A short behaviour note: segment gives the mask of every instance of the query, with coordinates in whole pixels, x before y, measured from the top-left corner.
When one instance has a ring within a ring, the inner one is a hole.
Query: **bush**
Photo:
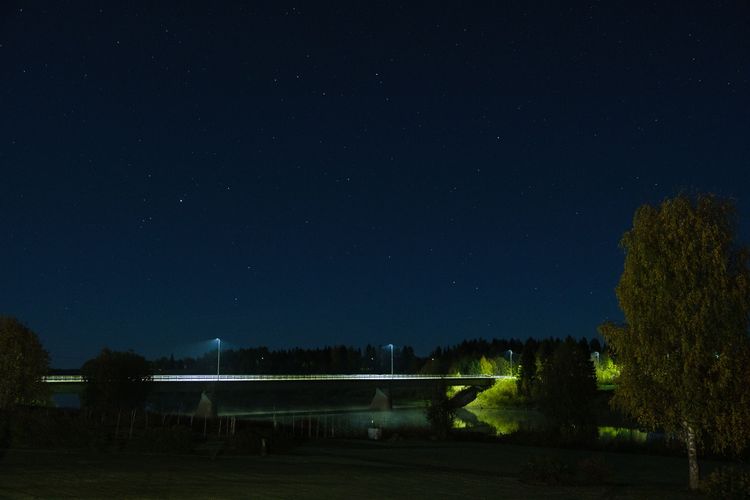
[[[724,499],[750,499],[750,470],[733,467],[722,467],[711,473],[704,481],[702,488],[707,495],[711,498]]]
[[[94,450],[100,450],[107,447],[111,438],[100,423],[82,418],[79,414],[54,409],[25,407],[16,409],[12,414],[8,425],[10,442],[14,447],[25,448],[90,448]]]

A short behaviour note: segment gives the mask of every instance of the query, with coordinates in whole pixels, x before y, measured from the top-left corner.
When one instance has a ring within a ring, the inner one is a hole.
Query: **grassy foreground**
[[[682,458],[527,447],[491,443],[414,441],[374,442],[362,440],[322,440],[302,444],[285,453],[262,456],[219,456],[213,461],[208,456],[44,451],[11,449],[0,462],[0,498],[391,498],[686,498],[686,462]],[[614,475],[606,484],[594,486],[552,486],[525,483],[519,480],[520,468],[533,457],[545,456],[571,462],[588,457],[598,457],[612,468]]]

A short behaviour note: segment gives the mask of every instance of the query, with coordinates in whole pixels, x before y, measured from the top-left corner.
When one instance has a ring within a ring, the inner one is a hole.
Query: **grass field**
[[[686,498],[686,461],[682,458],[527,447],[491,443],[414,441],[374,442],[362,440],[322,440],[303,443],[283,453],[260,456],[219,455],[212,461],[209,456],[10,450],[0,462],[0,498],[332,498],[565,498],[576,499],[599,498]],[[605,484],[592,486],[549,486],[519,481],[521,469],[531,457],[553,457],[571,463],[586,457],[597,457],[610,466],[615,475]]]

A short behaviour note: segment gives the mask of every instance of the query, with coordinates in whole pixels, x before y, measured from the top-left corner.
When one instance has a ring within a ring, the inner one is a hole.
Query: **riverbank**
[[[406,440],[375,442],[363,440],[311,440],[279,453],[272,449],[268,455],[218,455],[213,461],[208,454],[177,455],[132,453],[99,453],[10,449],[0,463],[0,497],[7,498],[249,498],[454,498],[464,497],[487,498],[686,498],[687,463],[683,458],[532,447],[478,442]],[[612,474],[586,485],[557,485],[543,484],[528,477],[528,463],[550,460],[569,465],[585,462],[600,464]],[[717,464],[705,461],[704,472],[708,472]]]

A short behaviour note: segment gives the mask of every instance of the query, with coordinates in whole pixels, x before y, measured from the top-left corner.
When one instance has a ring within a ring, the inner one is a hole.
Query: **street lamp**
[[[217,344],[217,380],[219,380],[220,374],[220,360],[221,342],[220,338],[216,338]]]
[[[390,348],[390,358],[391,372],[392,377],[394,372],[393,369],[393,354],[394,346],[393,344],[389,344],[386,346]]]

